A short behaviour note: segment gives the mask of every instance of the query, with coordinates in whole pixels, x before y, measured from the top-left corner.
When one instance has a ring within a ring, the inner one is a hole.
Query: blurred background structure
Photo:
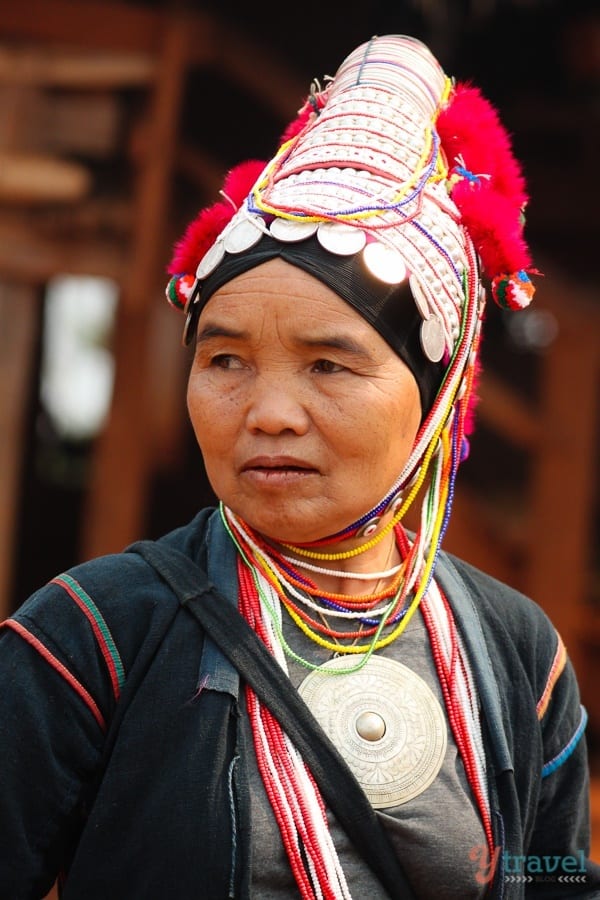
[[[365,3],[287,4],[266,0],[259,3],[86,0],[18,0],[0,5],[0,618],[10,613],[35,588],[65,568],[89,556],[116,551],[138,537],[153,537],[185,521],[212,498],[185,412],[185,379],[190,355],[180,347],[181,318],[164,303],[165,269],[174,240],[199,207],[214,201],[226,170],[243,158],[269,159],[316,77],[332,74],[347,52],[373,34],[410,33],[428,42],[450,75],[475,82],[500,109],[528,178],[532,200],[527,216],[527,235],[542,273],[533,309],[514,316],[489,308],[478,429],[461,473],[446,547],[529,594],[548,611],[562,633],[577,669],[590,718],[592,749],[600,740],[600,579],[598,477],[599,282],[600,16],[595,3],[557,0],[371,0]]]

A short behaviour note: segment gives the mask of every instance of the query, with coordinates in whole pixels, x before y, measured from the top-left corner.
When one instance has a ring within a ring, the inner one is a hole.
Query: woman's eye
[[[313,370],[320,373],[327,374],[337,373],[342,371],[344,367],[340,364],[327,359],[318,359],[313,365]]]
[[[230,369],[241,368],[242,364],[238,357],[229,354],[217,354],[210,359],[211,366],[224,369]]]

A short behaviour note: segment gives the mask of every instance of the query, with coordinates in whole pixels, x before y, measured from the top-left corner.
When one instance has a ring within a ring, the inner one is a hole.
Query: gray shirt
[[[389,833],[415,892],[421,899],[472,900],[484,896],[486,886],[476,881],[477,864],[469,859],[471,849],[486,844],[482,822],[449,726],[447,724],[447,747],[441,768],[435,779],[422,793],[403,804],[378,811]],[[300,897],[289,867],[276,822],[254,760],[251,769],[252,837],[252,881],[254,894],[264,900]],[[445,712],[444,704],[430,647],[427,630],[421,616],[417,613],[399,639],[376,654],[398,660],[418,674],[432,690]],[[328,812],[331,832],[353,899],[383,900],[388,896],[377,879],[353,850],[348,838]],[[294,651],[312,663],[322,664],[334,654],[320,647],[303,635],[284,612],[284,631],[286,639]],[[308,673],[299,663],[289,661],[289,670],[292,683],[297,687]]]

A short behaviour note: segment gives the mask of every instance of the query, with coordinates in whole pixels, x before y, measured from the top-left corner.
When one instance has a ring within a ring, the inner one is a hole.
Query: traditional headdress
[[[186,313],[185,340],[189,340],[204,304],[221,283],[277,254],[329,284],[371,323],[412,368],[421,389],[425,417],[405,469],[375,509],[326,542],[373,530],[382,513],[392,505],[402,516],[429,475],[415,565],[427,582],[448,517],[456,470],[467,449],[466,434],[471,428],[480,331],[485,299],[479,266],[491,280],[493,298],[504,308],[518,309],[527,306],[533,295],[531,259],[523,237],[524,211],[527,200],[523,176],[495,110],[474,86],[452,83],[425,45],[409,36],[373,37],[350,54],[324,89],[315,82],[303,107],[283,135],[283,143],[271,162],[248,161],[228,172],[219,202],[199,213],[175,248],[166,297]],[[414,300],[406,317],[407,285]]]
[[[491,853],[493,839],[476,699],[468,662],[447,605],[432,575],[451,507],[456,471],[465,452],[471,421],[481,326],[485,302],[480,266],[491,281],[493,298],[504,308],[525,308],[533,294],[531,261],[523,236],[523,211],[527,200],[522,174],[494,109],[473,86],[452,83],[424,44],[405,36],[375,37],[350,54],[324,89],[315,84],[272,161],[245,163],[228,173],[219,202],[199,214],[175,249],[167,297],[186,313],[185,340],[192,336],[201,310],[214,291],[241,272],[277,255],[321,279],[370,322],[412,369],[420,389],[424,417],[405,468],[377,506],[339,533],[293,549],[296,555],[331,561],[366,551],[398,524],[423,486],[421,524],[413,541],[403,534],[403,564],[391,591],[363,620],[375,635],[367,647],[357,644],[339,649],[359,660],[348,672],[364,666],[372,653],[400,636],[424,597],[423,615],[429,629],[439,637],[434,655],[456,741],[481,814]],[[302,896],[351,897],[329,834],[321,799],[301,758],[268,710],[248,690],[248,703],[259,765]],[[240,609],[285,669],[285,645],[277,610],[280,596],[293,619],[304,630],[302,614],[279,588],[291,559],[279,557],[228,510],[222,510],[223,520],[239,550]],[[361,535],[365,540],[351,550],[335,552],[339,540]],[[297,598],[306,582],[288,578],[288,590]],[[394,513],[384,528],[378,522],[389,509]]]

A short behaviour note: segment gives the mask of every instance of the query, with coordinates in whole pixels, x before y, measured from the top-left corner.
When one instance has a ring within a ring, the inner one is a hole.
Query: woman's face
[[[384,496],[399,475],[412,449],[421,418],[419,391],[413,374],[382,338],[352,307],[316,278],[277,258],[236,277],[213,294],[200,316],[196,349],[188,384],[188,410],[215,495],[256,530],[275,541],[309,542],[340,530],[370,510]]]

